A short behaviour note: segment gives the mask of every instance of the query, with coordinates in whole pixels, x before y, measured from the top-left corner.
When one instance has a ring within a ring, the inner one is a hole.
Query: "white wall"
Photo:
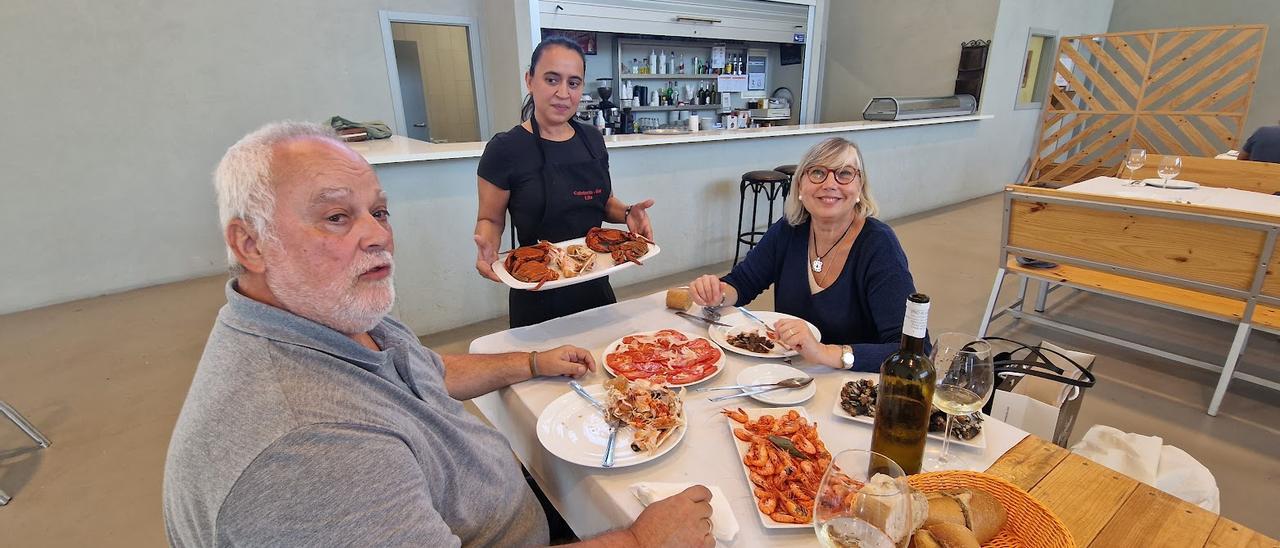
[[[1119,32],[1151,29],[1238,24],[1265,24],[1269,26],[1268,35],[1242,140],[1260,126],[1276,124],[1280,117],[1280,3],[1275,0],[1219,0],[1212,2],[1201,0],[1115,0],[1115,6],[1110,21],[1109,32]]]
[[[0,313],[218,272],[225,267],[209,173],[222,153],[236,138],[267,121],[288,118],[322,121],[335,113],[355,120],[393,119],[389,83],[378,16],[378,9],[478,17],[480,3],[449,0],[369,0],[170,2],[151,0],[123,2],[7,0],[0,10],[0,64],[7,78],[0,91],[5,118],[0,156],[0,226]],[[515,1],[500,2],[487,11],[512,10]],[[489,58],[514,57],[493,47]]]
[[[490,117],[490,132],[495,133],[505,131],[520,122],[520,109],[523,99],[523,71],[527,60],[518,53],[520,44],[516,17],[518,6],[528,4],[523,0],[482,0],[480,18],[481,48],[484,52],[484,78]],[[486,140],[492,135],[485,135],[481,137]]]
[[[1025,0],[963,0],[917,0],[909,2],[894,0],[836,0],[829,3],[821,117],[822,122],[862,120],[861,114],[870,99],[877,96],[940,96],[953,94],[962,42],[975,39],[991,39],[996,28],[997,4],[1030,3]]]

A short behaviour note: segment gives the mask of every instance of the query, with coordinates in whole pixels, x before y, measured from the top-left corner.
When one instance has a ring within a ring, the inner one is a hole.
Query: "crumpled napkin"
[[[712,532],[714,537],[725,542],[731,542],[739,530],[739,525],[733,514],[727,498],[719,487],[702,483],[711,491],[712,523]],[[654,502],[678,494],[688,488],[698,484],[688,483],[638,482],[630,486],[631,491],[643,505],[647,506]]]

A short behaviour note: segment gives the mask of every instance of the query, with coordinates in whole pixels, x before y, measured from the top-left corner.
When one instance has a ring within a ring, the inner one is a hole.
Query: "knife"
[[[734,398],[748,396],[756,395],[785,388],[780,386],[773,386],[775,387],[762,388],[740,392],[740,393],[714,397],[707,400],[709,402],[717,402]]]
[[[765,328],[767,333],[771,334],[776,338],[780,338],[775,329],[744,307],[743,306],[734,307],[747,317],[753,320],[761,325]]]
[[[675,314],[688,319],[701,321],[709,324],[728,328],[732,326],[728,324],[713,320],[681,311],[674,311]]]
[[[603,458],[602,467],[607,468],[611,468],[614,463],[614,447],[618,429],[622,423],[611,417],[604,405],[598,400],[586,391],[584,387],[574,379],[569,384],[573,391],[585,399],[603,414],[606,422],[610,427],[610,431],[605,454]]]

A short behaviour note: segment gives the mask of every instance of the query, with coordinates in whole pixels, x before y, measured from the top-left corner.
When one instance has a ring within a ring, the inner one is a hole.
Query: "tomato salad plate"
[[[612,375],[634,380],[644,379],[670,387],[688,386],[706,381],[724,370],[726,363],[725,354],[708,339],[669,329],[641,332],[622,337],[605,347],[603,354],[604,369]]]

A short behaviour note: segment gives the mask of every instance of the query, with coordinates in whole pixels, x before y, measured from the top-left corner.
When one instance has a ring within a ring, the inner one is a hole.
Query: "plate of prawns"
[[[729,419],[727,423],[732,433],[746,479],[753,492],[762,525],[767,528],[811,528],[814,501],[822,476],[831,460],[831,454],[818,435],[816,423],[810,421],[803,407],[778,407],[763,409],[725,409],[720,412]]]

